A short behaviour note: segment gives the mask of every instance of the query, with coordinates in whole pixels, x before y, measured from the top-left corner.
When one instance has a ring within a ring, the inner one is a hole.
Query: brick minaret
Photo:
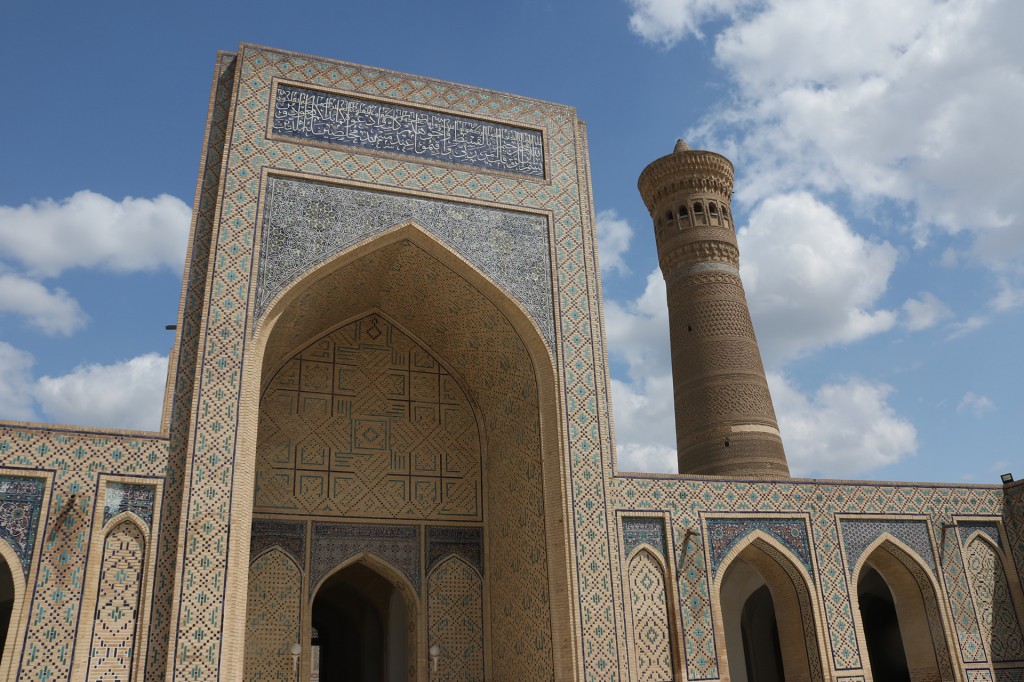
[[[788,477],[789,471],[739,272],[739,255],[730,206],[733,183],[733,166],[727,158],[713,152],[692,150],[680,139],[672,153],[656,160],[642,171],[637,185],[654,221],[660,266],[666,282],[669,313],[679,472],[689,474],[772,477]]]

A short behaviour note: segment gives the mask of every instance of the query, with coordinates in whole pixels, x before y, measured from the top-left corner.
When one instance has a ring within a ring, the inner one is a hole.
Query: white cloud
[[[79,366],[66,375],[55,377],[44,376],[39,379],[31,392],[49,419],[59,423],[82,425],[87,427],[159,430],[165,387],[168,357],[150,353],[109,365],[91,364]]]
[[[668,47],[672,46],[688,35],[701,36],[700,25],[707,20],[732,13],[744,5],[751,4],[752,0],[629,0],[635,12],[630,16],[630,28],[644,39]]]
[[[32,389],[33,385],[31,370],[34,361],[32,355],[0,340],[0,419],[27,421],[33,421],[37,419],[32,400]]]
[[[16,274],[0,272],[0,314],[13,313],[26,317],[29,324],[39,329],[48,335],[62,335],[67,336],[85,325],[87,318],[77,302],[63,289],[57,288],[51,292],[44,285]]]
[[[181,200],[165,194],[152,199],[126,198],[118,202],[85,189],[60,202],[49,199],[15,207],[0,206],[0,256],[19,261],[32,277],[53,277],[68,269],[78,267],[107,269],[116,272],[148,271],[166,267],[176,272],[182,269],[191,211]]]
[[[979,417],[985,413],[994,409],[995,405],[988,397],[968,391],[963,397],[957,406],[956,411],[959,415],[969,413]]]
[[[620,218],[614,210],[605,210],[598,213],[596,217],[596,226],[600,264],[602,272],[609,272],[614,270],[624,275],[629,273],[629,269],[622,257],[624,253],[628,251],[633,233],[633,229],[626,220]]]
[[[982,315],[975,315],[961,322],[957,322],[952,326],[953,330],[946,339],[951,340],[959,338],[974,332],[992,322],[990,317]]]
[[[612,379],[612,389],[614,397],[615,431],[617,447],[617,464],[621,471],[633,471],[671,473],[677,472],[673,391],[671,373],[646,379],[633,385]]]
[[[894,311],[873,308],[885,290],[896,263],[897,251],[887,243],[872,243],[857,235],[836,212],[806,192],[769,197],[753,210],[748,226],[738,231],[743,280],[765,363],[769,368],[778,367],[788,360],[829,345],[853,342],[892,328],[898,318]]]
[[[779,373],[769,373],[768,379],[782,434],[791,473],[796,476],[820,475],[830,477],[850,477],[887,466],[915,453],[917,448],[916,430],[910,422],[898,416],[886,401],[893,389],[885,384],[856,379],[837,384],[826,384],[817,389],[813,396],[806,395]]]
[[[903,325],[910,331],[919,331],[930,328],[942,320],[952,316],[952,311],[942,301],[929,292],[923,292],[918,299],[908,299],[903,305],[904,320]]]

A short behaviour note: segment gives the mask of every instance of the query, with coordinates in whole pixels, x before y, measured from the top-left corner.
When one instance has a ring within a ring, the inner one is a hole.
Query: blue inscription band
[[[277,90],[272,125],[273,134],[287,137],[386,152],[538,178],[544,178],[543,139],[539,131],[487,122],[463,117],[324,93],[279,83]]]

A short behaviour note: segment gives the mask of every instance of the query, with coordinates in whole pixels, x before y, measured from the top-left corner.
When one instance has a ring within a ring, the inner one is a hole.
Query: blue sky
[[[0,118],[0,417],[106,427],[156,429],[171,336],[163,327],[176,320],[183,256],[215,53],[250,42],[572,104],[588,125],[601,251],[619,456],[622,468],[674,472],[674,445],[665,305],[649,218],[636,190],[636,177],[647,163],[671,150],[676,138],[729,155],[738,169],[733,209],[740,236],[742,272],[792,469],[796,475],[901,480],[997,482],[1002,471],[1024,472],[1018,428],[1024,414],[1020,339],[1024,330],[1024,135],[1018,114],[1024,107],[1024,44],[1015,33],[1024,22],[1024,4],[1013,0],[618,0],[610,2],[393,2],[383,5],[336,3],[23,3],[0,10],[0,58],[6,80]]]

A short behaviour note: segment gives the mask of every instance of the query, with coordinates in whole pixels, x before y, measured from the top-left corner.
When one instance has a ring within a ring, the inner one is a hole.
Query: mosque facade
[[[586,130],[573,107],[245,44],[217,56],[161,431],[127,432],[33,423],[0,423],[0,680],[474,681],[478,680],[968,682],[1024,680],[1023,489],[1020,485],[958,485],[791,479],[743,292],[731,208],[733,169],[727,158],[680,144],[639,176],[668,290],[680,474],[623,473],[616,464]]]

